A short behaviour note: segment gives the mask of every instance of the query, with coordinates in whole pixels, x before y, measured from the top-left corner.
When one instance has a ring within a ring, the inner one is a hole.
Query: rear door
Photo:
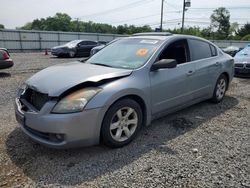
[[[77,49],[77,55],[82,56],[86,56],[88,51],[88,41],[83,41],[79,43]]]
[[[93,41],[87,41],[86,40],[87,44],[85,49],[87,50],[85,51],[88,56],[90,55],[90,52],[93,47],[97,46],[97,43]]]
[[[216,47],[209,43],[205,41],[197,39],[188,39],[188,41],[190,48],[190,56],[193,63],[195,65],[196,73],[194,77],[195,82],[191,83],[190,87],[192,91],[192,99],[205,98],[210,96],[214,89],[214,85],[217,79],[218,75],[222,68],[222,65],[218,58],[218,53]]]
[[[190,61],[190,57],[188,44],[186,39],[181,39],[174,42],[166,46],[159,57],[156,61],[163,59],[175,59],[178,63],[177,68],[166,69],[162,69],[155,71],[150,72],[151,88],[151,92],[152,114],[154,115],[184,105],[190,101],[190,93],[191,91],[189,85],[193,80],[193,76],[195,72],[195,69],[193,65]]]

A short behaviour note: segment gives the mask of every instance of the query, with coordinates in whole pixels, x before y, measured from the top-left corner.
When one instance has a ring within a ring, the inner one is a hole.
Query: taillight
[[[3,54],[3,58],[4,60],[9,59],[9,56],[7,52],[4,52]]]

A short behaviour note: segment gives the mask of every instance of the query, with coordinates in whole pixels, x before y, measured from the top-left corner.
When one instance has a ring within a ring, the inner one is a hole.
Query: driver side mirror
[[[177,65],[177,61],[174,59],[161,59],[161,60],[154,63],[151,68],[152,71],[155,71],[159,69],[175,68]]]

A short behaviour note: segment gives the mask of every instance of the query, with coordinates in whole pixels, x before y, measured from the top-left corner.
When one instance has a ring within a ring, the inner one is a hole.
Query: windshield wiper
[[[91,63],[91,64],[103,66],[109,67],[113,67],[112,66],[100,63]]]

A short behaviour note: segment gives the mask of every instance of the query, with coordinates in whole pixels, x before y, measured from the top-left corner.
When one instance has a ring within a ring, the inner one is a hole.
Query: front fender
[[[144,102],[146,108],[147,114],[147,124],[150,122],[151,118],[151,111],[150,88],[150,84],[148,76],[140,76],[140,74],[131,74],[130,76],[118,79],[119,80],[114,80],[113,82],[107,83],[101,86],[103,90],[90,100],[86,107],[86,109],[99,108],[103,108],[107,109],[118,100],[122,98],[130,95],[134,95],[141,98]]]

